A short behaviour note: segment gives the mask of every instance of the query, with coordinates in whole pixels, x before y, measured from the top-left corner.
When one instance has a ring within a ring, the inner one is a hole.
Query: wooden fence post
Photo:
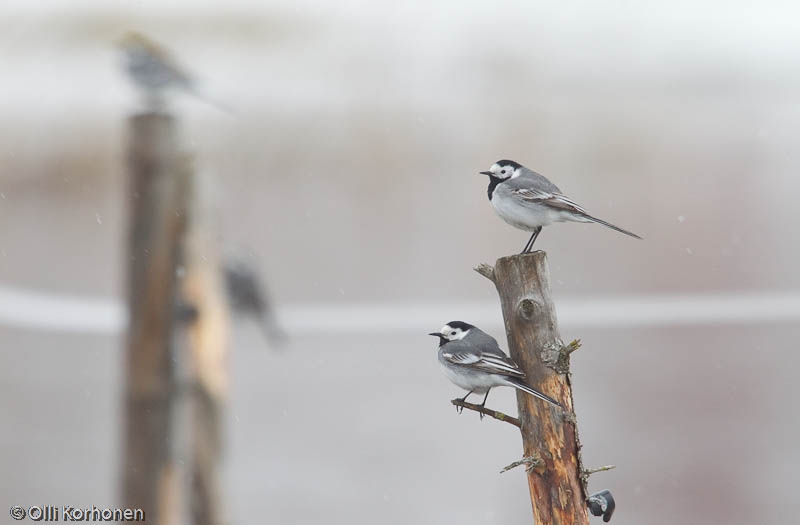
[[[122,484],[124,506],[144,509],[148,524],[171,525],[187,522],[197,525],[218,525],[224,521],[219,475],[222,416],[228,388],[227,362],[228,318],[217,251],[215,221],[208,204],[211,200],[208,182],[195,174],[190,157],[178,153],[175,119],[164,114],[149,113],[132,117],[129,153],[130,191],[130,215],[128,261],[128,290],[129,324],[127,345],[124,450]]]
[[[187,179],[187,230],[182,251],[181,297],[184,303],[196,313],[196,319],[189,325],[184,339],[188,352],[188,374],[187,381],[190,386],[191,398],[188,415],[190,431],[189,456],[190,518],[193,525],[220,525],[225,522],[222,492],[219,480],[223,437],[222,432],[224,408],[227,402],[228,386],[228,302],[225,294],[219,253],[217,249],[217,227],[212,202],[210,180],[199,173],[194,173],[188,165],[185,175]]]
[[[569,355],[576,347],[563,345],[559,335],[555,309],[550,295],[549,274],[544,251],[506,257],[497,260],[494,269],[484,264],[475,270],[493,281],[500,297],[510,354],[526,374],[528,384],[558,400],[565,410],[552,406],[522,392],[517,392],[518,409],[524,453],[524,463],[528,465],[528,480],[535,523],[543,525],[588,525],[585,486],[585,478],[580,455],[580,446],[574,414],[569,369]]]
[[[125,507],[143,509],[148,522],[161,525],[177,524],[180,520],[181,482],[177,462],[173,452],[175,441],[174,415],[178,393],[175,371],[172,339],[175,304],[175,270],[177,265],[179,241],[184,229],[184,217],[175,211],[184,208],[178,182],[174,174],[178,157],[175,123],[170,116],[154,113],[133,116],[130,120],[130,139],[128,155],[130,211],[128,247],[128,301],[129,323],[126,348],[125,424],[122,466],[122,502]]]

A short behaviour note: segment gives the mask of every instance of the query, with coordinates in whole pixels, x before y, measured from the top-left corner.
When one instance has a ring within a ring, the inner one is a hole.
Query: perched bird
[[[615,510],[615,501],[610,491],[606,490],[602,490],[591,495],[587,498],[587,505],[591,513],[595,516],[602,516],[604,522],[609,522]]]
[[[143,92],[147,106],[152,109],[161,109],[165,104],[165,93],[170,90],[178,90],[192,94],[204,101],[224,111],[229,112],[226,107],[210,99],[199,91],[196,81],[179,66],[175,62],[166,49],[141,34],[134,32],[129,32],[119,39],[117,43],[123,54],[125,68],[134,84]]]
[[[590,215],[579,205],[562,194],[559,188],[543,176],[511,160],[499,160],[487,170],[479,173],[489,176],[488,196],[496,213],[509,224],[519,229],[533,233],[521,253],[529,253],[543,226],[547,226],[556,222],[572,221],[579,222],[595,222],[637,239],[642,239],[638,235]]]
[[[277,347],[283,346],[287,339],[287,335],[278,323],[276,316],[265,289],[254,267],[243,260],[232,259],[225,262],[223,266],[227,293],[230,306],[234,312],[253,316],[261,328],[267,341]]]
[[[556,400],[524,384],[525,375],[515,362],[502,351],[494,338],[473,325],[460,321],[450,321],[440,331],[428,334],[439,338],[438,359],[447,377],[456,385],[469,392],[460,400],[465,401],[470,394],[485,394],[481,407],[485,407],[490,389],[499,386],[510,386],[557,406],[561,406]]]

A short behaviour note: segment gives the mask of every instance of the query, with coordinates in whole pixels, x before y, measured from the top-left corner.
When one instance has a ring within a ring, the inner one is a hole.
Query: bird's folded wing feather
[[[514,361],[507,357],[483,353],[479,354],[471,352],[443,352],[443,357],[450,362],[456,365],[461,365],[480,370],[488,373],[499,374],[513,377],[524,378],[525,374],[521,371]]]
[[[587,213],[582,207],[564,195],[535,189],[525,188],[520,188],[512,191],[512,195],[524,202],[537,203],[545,205],[550,207],[581,214]]]

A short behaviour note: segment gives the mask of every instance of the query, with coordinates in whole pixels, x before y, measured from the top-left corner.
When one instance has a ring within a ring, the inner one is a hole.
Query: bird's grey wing
[[[510,189],[510,196],[515,199],[521,204],[539,204],[550,208],[580,215],[589,215],[579,204],[568,197],[559,193],[551,193],[547,191],[539,190],[532,188],[526,188]]]
[[[463,366],[489,373],[504,375],[514,377],[525,378],[524,374],[519,368],[514,361],[504,355],[497,355],[490,353],[482,352],[470,344],[460,341],[454,341],[444,346],[442,353],[443,359],[454,365]]]
[[[442,357],[451,364],[460,365],[473,365],[480,362],[480,356],[474,353],[457,351],[452,351],[444,350],[442,353]]]
[[[496,339],[490,335],[477,329],[472,329],[468,334],[465,341],[480,349],[481,352],[496,355],[503,357],[507,356],[500,347]]]
[[[511,180],[525,181],[525,184],[531,187],[555,194],[560,194],[562,193],[560,189],[548,179],[544,176],[534,171],[527,168],[522,168],[521,176]]]
[[[149,41],[143,41],[141,44],[147,51],[151,58],[161,70],[161,74],[169,76],[170,81],[189,89],[195,84],[190,74],[182,68],[169,50]]]
[[[473,345],[461,340],[447,342],[441,349],[441,355],[443,359],[454,365],[467,365],[471,366],[480,361],[480,351]]]
[[[525,374],[519,368],[517,364],[509,357],[485,353],[481,353],[480,360],[475,366],[487,372],[520,378],[524,378]]]
[[[555,209],[583,215],[588,215],[586,211],[578,204],[564,195],[557,191],[549,191],[537,184],[532,184],[532,180],[522,177],[509,180],[506,184],[508,185],[506,189],[509,195],[521,204],[535,204],[544,205]]]

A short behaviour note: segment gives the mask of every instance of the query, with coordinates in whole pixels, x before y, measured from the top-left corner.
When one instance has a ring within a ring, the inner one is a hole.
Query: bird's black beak
[[[448,339],[440,332],[432,332],[434,333],[430,333],[427,335],[435,336],[439,338],[439,347],[441,347],[445,345],[448,341]]]
[[[482,172],[478,172],[483,175],[492,176],[494,175],[493,172],[489,171],[480,171]]]

